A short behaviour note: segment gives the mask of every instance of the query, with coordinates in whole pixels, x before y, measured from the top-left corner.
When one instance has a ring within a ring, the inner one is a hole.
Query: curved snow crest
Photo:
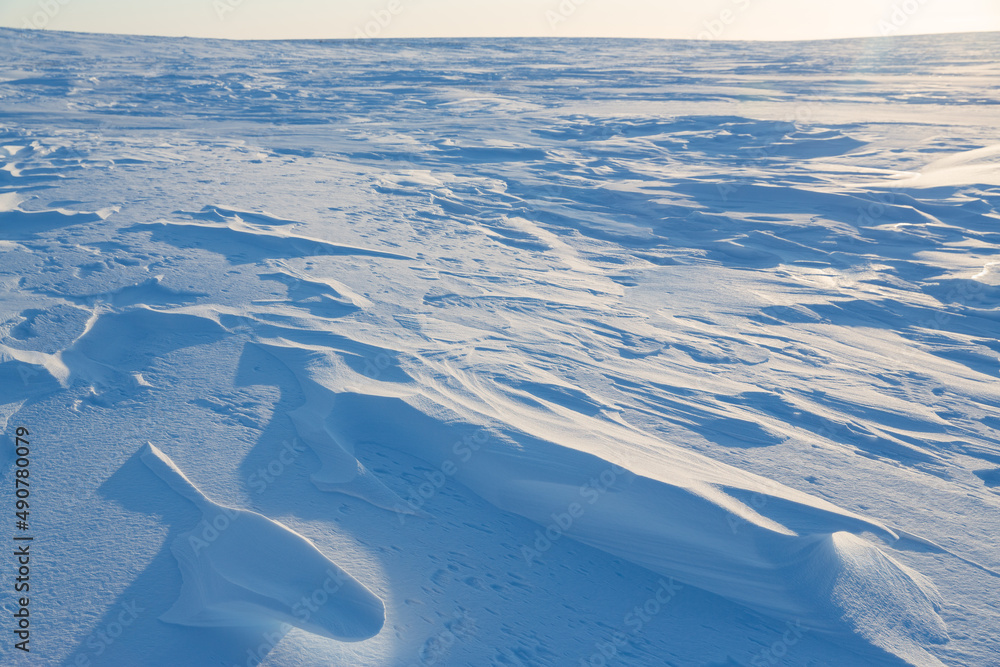
[[[284,526],[257,513],[223,506],[208,499],[161,450],[147,442],[140,454],[143,462],[177,492],[195,504],[204,513],[204,520],[192,531],[181,534],[170,547],[182,572],[183,581],[179,598],[160,619],[167,622],[192,626],[257,626],[271,622],[282,622],[324,637],[347,642],[367,639],[379,633],[384,624],[385,610],[382,600],[321,553],[309,540]]]
[[[529,563],[544,560],[550,539],[564,535],[690,585],[719,595],[774,618],[789,621],[808,629],[836,636],[852,634],[914,665],[941,665],[924,647],[948,641],[947,629],[938,612],[942,600],[929,580],[887,556],[879,547],[847,530],[870,530],[891,536],[876,523],[783,499],[779,491],[771,490],[775,512],[759,513],[713,485],[674,484],[639,476],[625,468],[597,459],[584,469],[592,478],[582,485],[569,484],[561,471],[571,460],[538,459],[516,476],[502,458],[488,453],[468,473],[455,476],[496,505],[545,526],[521,552]],[[777,521],[795,513],[796,531]],[[506,478],[488,477],[487,469],[509,473]]]
[[[660,447],[655,456],[663,465],[640,459],[612,461],[600,444],[613,439],[644,445],[640,434],[576,415],[578,427],[536,414],[530,420],[505,404],[504,419],[481,429],[483,436],[461,448],[450,444],[463,441],[454,424],[474,423],[455,402],[449,408],[425,394],[413,399],[344,392],[332,397],[329,419],[341,443],[377,442],[425,460],[499,508],[524,517],[542,526],[520,550],[529,565],[543,563],[553,543],[566,536],[687,584],[719,595],[773,618],[790,621],[808,629],[837,636],[856,636],[915,665],[940,665],[924,647],[948,641],[937,591],[926,578],[895,561],[870,541],[851,533],[871,532],[891,543],[898,536],[886,526],[785,486],[676,447]],[[502,399],[491,395],[494,405],[503,405]],[[752,496],[763,502],[744,503]]]
[[[777,510],[764,517],[714,486],[688,488],[637,476],[617,493],[608,493],[565,531],[568,536],[686,583],[722,596],[774,618],[795,622],[808,629],[835,635],[851,633],[916,665],[940,665],[922,646],[946,642],[949,636],[939,615],[940,597],[928,580],[892,559],[870,541],[845,531],[866,529],[863,520],[786,500],[771,500]],[[544,524],[558,523],[559,515],[542,516],[529,510],[529,499],[506,503],[510,509]],[[788,525],[774,521],[795,512],[799,523],[814,523],[813,530],[790,530]],[[874,522],[866,528],[882,532]]]
[[[635,475],[626,469],[603,461],[590,469],[598,483],[580,487],[575,508],[570,500],[554,513],[548,495],[557,490],[549,469],[540,474],[528,469],[519,480],[507,480],[508,489],[500,488],[501,479],[484,486],[496,504],[567,536],[685,583],[720,595],[774,618],[790,621],[809,629],[834,635],[853,634],[915,665],[940,665],[923,647],[948,641],[946,628],[938,613],[941,597],[927,579],[897,562],[872,543],[845,530],[879,530],[879,525],[806,505],[780,508],[770,516],[762,515],[714,486],[680,486]],[[794,530],[774,520],[791,511],[815,524],[814,531]],[[545,539],[521,551],[527,560],[544,559]],[[484,467],[498,463],[487,456],[481,461]],[[603,479],[611,481],[610,470],[616,477],[605,491]]]
[[[103,303],[90,308],[90,314],[81,332],[65,347],[52,353],[16,348],[0,343],[0,364],[9,359],[43,369],[63,388],[68,388],[76,382],[95,383],[109,386],[121,383],[123,378],[134,377],[142,357],[133,352],[134,341],[141,339],[156,339],[168,349],[172,343],[168,334],[183,333],[189,341],[215,336],[224,331],[212,310],[201,307],[160,310],[143,304],[116,311]],[[40,372],[32,370],[30,376]]]
[[[893,182],[893,187],[904,188],[929,188],[949,186],[978,185],[993,186],[1000,185],[1000,144],[994,144],[975,149],[962,151],[934,161],[926,165],[918,174],[902,174],[900,178]]]
[[[338,437],[328,426],[331,400],[336,394],[335,388],[341,388],[347,377],[370,384],[377,381],[364,377],[364,366],[360,374],[338,359],[336,355],[328,351],[310,351],[308,346],[291,344],[287,345],[277,344],[286,340],[258,344],[286,366],[295,376],[305,397],[305,404],[288,413],[299,436],[310,448],[320,461],[320,468],[309,477],[314,485],[322,491],[342,493],[361,499],[377,507],[417,516],[425,514],[407,507],[399,496],[374,475],[356,458],[353,444]],[[337,372],[331,373],[327,364],[333,364]]]
[[[249,223],[237,216],[224,218],[224,223],[172,221],[163,219],[139,223],[125,231],[140,231],[155,225],[168,232],[178,232],[184,239],[203,241],[207,249],[226,254],[231,252],[231,246],[249,245],[258,248],[261,257],[325,255],[337,256],[350,255],[390,259],[413,260],[408,256],[391,252],[336,243],[317,238],[295,234],[280,226]]]
[[[197,218],[217,222],[246,222],[257,223],[271,226],[276,225],[290,225],[299,224],[300,221],[277,217],[263,211],[253,211],[215,205],[206,205],[198,212],[179,210],[174,212],[177,214],[186,215],[193,218]]]

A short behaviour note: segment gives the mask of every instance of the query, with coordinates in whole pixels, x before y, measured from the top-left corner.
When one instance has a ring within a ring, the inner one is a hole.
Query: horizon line
[[[746,38],[742,39],[700,39],[696,37],[636,37],[571,35],[573,36],[541,35],[479,36],[475,35],[384,37],[379,36],[331,37],[304,37],[246,38],[154,34],[133,32],[103,32],[84,30],[37,28],[29,28],[10,26],[0,26],[0,30],[7,30],[24,34],[45,33],[97,36],[155,38],[159,39],[240,42],[383,42],[406,41],[457,40],[604,40],[627,41],[690,42],[702,44],[723,43],[754,43],[758,44],[777,43],[837,42],[871,40],[892,40],[941,36],[985,35],[1000,35],[1000,30],[951,31],[881,35],[814,38],[761,39]]]

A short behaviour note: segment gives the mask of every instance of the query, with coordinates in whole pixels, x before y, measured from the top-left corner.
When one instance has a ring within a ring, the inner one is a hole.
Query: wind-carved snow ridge
[[[259,258],[272,257],[320,255],[341,256],[364,256],[389,259],[412,259],[412,257],[390,252],[339,244],[317,238],[295,234],[285,229],[286,222],[261,214],[246,215],[253,223],[236,214],[207,216],[199,214],[189,214],[198,219],[207,218],[214,222],[182,222],[162,219],[137,225],[130,231],[142,231],[152,226],[163,228],[160,232],[165,238],[176,232],[185,239],[197,241],[213,251],[228,254],[232,253],[231,247],[249,246]],[[214,208],[209,211],[228,212],[224,209]],[[268,225],[257,222],[267,219]],[[221,224],[214,223],[220,218]]]
[[[440,470],[451,469],[454,478],[500,509],[525,517],[543,526],[558,526],[559,533],[682,582],[717,594],[769,616],[836,636],[855,635],[915,665],[940,665],[923,647],[948,641],[946,626],[938,614],[940,596],[928,579],[897,562],[872,543],[854,533],[871,532],[893,543],[898,536],[879,522],[848,512],[820,499],[685,450],[650,441],[641,434],[577,415],[568,418],[516,405],[479,384],[465,394],[415,399],[420,409],[401,397],[343,393],[333,396],[329,423],[335,424],[340,443],[373,441],[423,459]],[[468,415],[477,394],[504,415],[508,425],[485,426],[460,452],[455,446],[457,413]],[[623,460],[616,441],[659,449],[655,460],[636,455]],[[757,510],[737,499],[757,494],[768,501]],[[528,545],[521,552],[529,562],[545,557]]]
[[[513,390],[418,355],[408,355],[405,369],[387,365],[372,378],[359,366],[377,350],[325,331],[257,322],[258,344],[294,373],[306,402],[288,414],[299,436],[314,450],[322,466],[310,478],[319,489],[348,494],[401,514],[427,515],[401,500],[358,460],[357,451],[364,443],[376,443],[423,460],[449,475],[495,506],[544,526],[559,525],[561,534],[686,584],[720,595],[766,615],[837,637],[855,636],[914,665],[940,665],[924,646],[948,642],[939,593],[928,579],[897,562],[857,533],[870,532],[891,543],[900,536],[883,524],[785,486],[652,438],[643,432],[569,410],[520,390]],[[481,423],[476,438],[457,451],[461,429],[474,430]],[[754,495],[768,499],[763,508],[754,508],[738,499]],[[542,556],[528,547],[521,551],[529,563]],[[580,491],[597,480],[587,495]]]
[[[322,467],[311,475],[311,482],[322,491],[342,493],[360,498],[378,507],[393,510],[400,508],[407,514],[419,515],[419,512],[405,507],[401,498],[375,476],[356,458],[353,443],[338,438],[329,428],[328,421],[336,394],[328,385],[343,386],[343,376],[362,378],[345,364],[333,361],[334,371],[330,371],[328,363],[333,355],[329,352],[299,349],[294,345],[260,345],[277,358],[293,372],[305,397],[305,403],[288,414],[299,436],[312,450],[320,461]]]
[[[24,211],[19,208],[7,209],[0,208],[0,228],[5,240],[31,240],[44,233],[86,223],[92,223],[106,220],[114,211],[113,207],[94,212],[69,210],[60,208],[29,211]]]
[[[384,624],[385,610],[381,600],[319,551],[309,540],[284,526],[257,513],[223,506],[208,499],[161,450],[147,442],[141,453],[143,462],[178,493],[195,504],[204,514],[204,525],[214,529],[182,533],[171,546],[184,578],[178,601],[160,618],[166,622],[192,626],[258,626],[272,622],[283,622],[321,636],[342,641],[360,641],[378,634]],[[301,600],[313,598],[319,590],[324,592],[325,604],[303,607]]]
[[[928,188],[962,185],[1000,185],[1000,143],[975,149],[964,151],[934,161],[927,165],[917,174],[904,174],[892,184],[895,187]]]

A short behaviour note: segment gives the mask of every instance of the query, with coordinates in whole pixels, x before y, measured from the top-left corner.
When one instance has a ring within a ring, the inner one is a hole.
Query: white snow
[[[990,665],[1000,653],[1000,438],[1000,188],[995,131],[1000,122],[996,34],[755,45],[603,40],[440,40],[364,42],[224,42],[0,30],[0,293],[0,425],[29,428],[32,440],[32,654],[0,644],[4,665],[612,665]],[[10,489],[15,457],[9,437],[0,460]]]

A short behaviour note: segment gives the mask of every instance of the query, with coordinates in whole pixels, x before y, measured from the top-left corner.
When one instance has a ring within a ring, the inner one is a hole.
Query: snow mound
[[[1000,286],[1000,262],[988,262],[981,271],[974,275],[972,279],[989,285]]]
[[[992,145],[957,153],[934,161],[925,166],[918,174],[905,176],[895,183],[895,187],[928,188],[967,185],[985,185],[996,186],[1000,185],[1000,144]]]
[[[179,600],[160,618],[166,622],[194,626],[257,626],[272,622],[283,622],[321,636],[342,641],[360,641],[378,634],[384,624],[385,610],[381,600],[319,551],[309,540],[280,524],[254,512],[227,507],[210,501],[161,450],[148,443],[140,455],[145,464],[176,491],[196,505],[203,513],[204,519],[195,530],[180,535],[170,547],[184,576]]]
[[[925,650],[925,644],[943,644],[949,640],[945,625],[938,613],[943,603],[936,588],[926,577],[896,561],[866,540],[845,532],[839,532],[815,540],[804,549],[808,554],[803,560],[796,577],[804,588],[811,589],[817,598],[828,598],[835,613],[840,613],[852,630],[873,644],[915,665],[941,665],[940,661]]]

